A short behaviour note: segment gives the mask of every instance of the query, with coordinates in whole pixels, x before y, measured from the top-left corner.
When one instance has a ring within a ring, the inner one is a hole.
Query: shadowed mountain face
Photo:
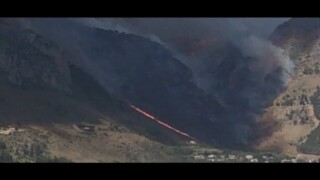
[[[64,57],[62,52],[57,45],[52,42],[29,30],[22,28],[17,21],[9,19],[0,19],[0,71],[5,74],[12,84],[23,85],[29,81],[36,84],[44,84],[65,92],[70,92],[69,86],[71,82],[67,61]]]
[[[311,52],[315,50],[314,47],[318,43],[320,36],[320,18],[293,18],[276,28],[275,32],[271,35],[271,39],[273,43],[287,50],[288,54],[290,55],[292,59],[297,59],[301,54],[305,54]]]
[[[201,140],[207,142],[222,145],[238,145],[238,141],[232,127],[228,122],[228,114],[225,110],[218,102],[208,95],[193,82],[193,75],[190,69],[172,56],[170,52],[164,48],[159,44],[138,36],[87,27],[65,19],[28,19],[29,25],[33,30],[54,41],[67,51],[67,55],[72,63],[76,64],[94,77],[107,91],[144,110],[173,126],[184,131]]]

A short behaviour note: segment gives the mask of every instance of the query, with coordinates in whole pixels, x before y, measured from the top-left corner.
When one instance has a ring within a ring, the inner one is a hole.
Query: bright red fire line
[[[157,119],[153,116],[142,110],[132,105],[129,106],[146,117],[157,122],[159,124],[169,129],[174,131],[179,134],[188,138],[196,141],[196,139],[191,136],[190,135],[175,128]]]

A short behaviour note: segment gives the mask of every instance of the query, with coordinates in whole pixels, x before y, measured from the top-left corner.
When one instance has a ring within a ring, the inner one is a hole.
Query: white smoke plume
[[[101,29],[110,30],[116,31],[120,33],[132,34],[136,34],[135,33],[131,31],[127,28],[123,27],[120,23],[117,22],[117,19],[111,18],[108,19],[108,21],[100,21],[99,19],[95,18],[72,18],[73,21],[77,22],[90,27],[97,28]]]
[[[243,54],[254,58],[256,61],[249,65],[252,70],[260,71],[264,77],[269,74],[277,68],[282,67],[283,71],[282,72],[282,79],[284,84],[287,85],[288,79],[294,75],[294,63],[287,54],[285,54],[284,50],[280,48],[275,46],[268,40],[255,36],[249,36],[242,39],[238,44],[238,46]]]

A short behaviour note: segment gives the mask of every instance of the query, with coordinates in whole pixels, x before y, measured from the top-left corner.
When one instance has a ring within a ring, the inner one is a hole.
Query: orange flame
[[[150,119],[155,121],[159,124],[173,131],[174,131],[179,134],[190,139],[197,141],[197,139],[184,132],[181,131],[163,122],[155,118],[155,117],[140,109],[139,108],[132,105],[129,106],[141,114]]]

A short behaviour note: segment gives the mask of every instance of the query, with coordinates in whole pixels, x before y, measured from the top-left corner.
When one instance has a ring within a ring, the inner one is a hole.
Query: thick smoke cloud
[[[241,120],[236,122],[235,131],[242,142],[247,143],[248,139],[254,139],[258,137],[253,137],[257,132],[251,132],[251,127],[255,125],[255,120],[259,119],[263,109],[270,105],[274,97],[275,97],[286,87],[288,82],[294,75],[294,65],[289,56],[285,54],[284,50],[275,46],[268,40],[257,36],[251,35],[242,37],[243,38],[234,44],[238,47],[242,57],[240,59],[243,63],[241,68],[237,68],[231,71],[236,80],[230,81],[224,81],[227,83],[236,84],[238,87],[234,85],[229,88],[221,89],[221,91],[226,91],[230,93],[229,97],[233,99],[240,99],[240,102],[247,103],[246,108],[239,111],[239,107],[232,102],[225,99],[229,108],[239,116],[235,117],[231,117]],[[237,83],[233,83],[236,81],[243,81],[240,85]],[[246,75],[242,74],[243,70],[246,70]],[[215,87],[210,90],[214,91]]]
[[[289,78],[294,75],[293,70],[294,72],[294,65],[289,56],[285,54],[284,50],[279,48],[275,46],[269,41],[265,39],[260,38],[256,36],[249,36],[244,39],[240,42],[239,47],[242,53],[248,56],[252,57],[257,60],[250,65],[251,70],[256,71],[260,71],[261,75],[265,77],[280,67],[283,69],[282,78],[284,84],[286,84]]]

